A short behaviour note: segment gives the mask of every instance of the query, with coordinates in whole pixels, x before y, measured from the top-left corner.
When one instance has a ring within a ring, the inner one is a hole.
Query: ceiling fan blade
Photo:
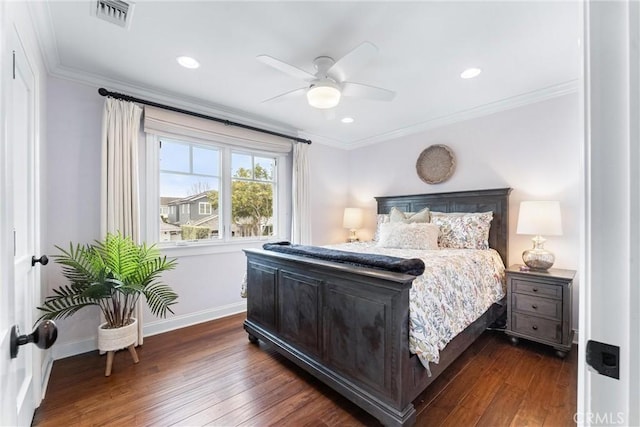
[[[268,99],[262,101],[262,103],[280,102],[289,99],[302,95],[304,95],[308,89],[307,87],[302,87],[304,88],[300,88],[292,90]]]
[[[375,45],[369,42],[363,42],[337,61],[334,65],[330,67],[327,74],[328,74],[338,82],[342,82],[346,80],[354,73],[366,65],[377,55],[378,49]]]
[[[275,58],[268,55],[260,55],[255,57],[261,62],[276,69],[297,79],[305,81],[311,81],[317,78],[316,76],[306,71]]]
[[[395,92],[381,88],[358,83],[348,82],[344,82],[342,86],[342,96],[363,98],[381,101],[392,101],[395,96]]]

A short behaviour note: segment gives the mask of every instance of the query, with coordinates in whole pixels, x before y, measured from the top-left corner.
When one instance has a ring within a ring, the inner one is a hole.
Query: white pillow
[[[430,212],[429,208],[425,208],[416,213],[412,212],[403,212],[396,207],[392,207],[389,214],[390,222],[418,223],[426,223],[430,222]]]
[[[391,222],[380,224],[379,240],[375,246],[388,248],[411,249],[434,250],[438,250],[438,242],[439,228],[437,225],[428,223],[416,223]]]
[[[376,243],[379,239],[380,227],[381,224],[390,222],[390,215],[388,214],[377,214],[377,219],[376,230],[373,239]]]

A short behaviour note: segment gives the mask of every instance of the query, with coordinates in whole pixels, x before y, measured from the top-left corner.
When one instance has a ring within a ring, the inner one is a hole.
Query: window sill
[[[272,239],[268,240],[247,240],[232,242],[209,244],[188,243],[181,245],[157,245],[158,248],[163,255],[174,258],[225,253],[233,253],[242,251],[243,249],[254,248],[262,248],[262,245],[269,242],[278,241],[277,239]]]

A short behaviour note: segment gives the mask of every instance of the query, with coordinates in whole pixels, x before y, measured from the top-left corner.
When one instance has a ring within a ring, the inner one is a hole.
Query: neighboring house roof
[[[213,214],[215,215],[209,215],[199,219],[196,221],[190,221],[189,224],[195,226],[199,226],[206,223],[217,219],[218,218],[218,214]]]
[[[160,221],[160,232],[162,233],[164,232],[181,231],[181,227],[179,226],[173,225],[175,224],[165,223],[164,221]]]
[[[181,198],[173,197],[160,197],[160,204],[161,206],[165,206],[174,201],[179,199]]]
[[[199,193],[195,195],[190,196],[183,198],[174,199],[167,204],[171,205],[176,205],[193,202],[203,198],[208,198],[208,194],[212,191],[215,191],[213,190],[207,190],[207,191]]]

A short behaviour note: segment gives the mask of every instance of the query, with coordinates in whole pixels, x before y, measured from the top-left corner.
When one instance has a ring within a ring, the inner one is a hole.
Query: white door
[[[640,302],[639,278],[640,270],[640,84],[640,3],[634,0],[608,1],[591,0],[585,3],[586,89],[585,95],[587,140],[585,146],[586,216],[584,265],[585,287],[580,290],[579,365],[578,413],[575,418],[579,425],[611,425],[640,426],[640,317],[638,313]],[[600,364],[600,369],[593,369],[586,364],[587,341],[609,344],[614,348],[591,349],[591,367]]]
[[[0,369],[1,405],[0,425],[10,425],[27,426],[31,424],[35,408],[41,401],[41,355],[34,345],[22,345],[16,358],[10,358],[9,344],[12,325],[18,325],[21,334],[30,334],[34,324],[35,308],[40,301],[39,264],[32,268],[31,258],[38,248],[36,235],[37,229],[36,199],[37,191],[35,128],[35,79],[17,32],[12,26],[3,32],[6,37],[2,67],[2,106],[4,114],[2,149],[2,209],[0,216],[2,242],[0,287],[0,309],[2,313],[0,317]]]

